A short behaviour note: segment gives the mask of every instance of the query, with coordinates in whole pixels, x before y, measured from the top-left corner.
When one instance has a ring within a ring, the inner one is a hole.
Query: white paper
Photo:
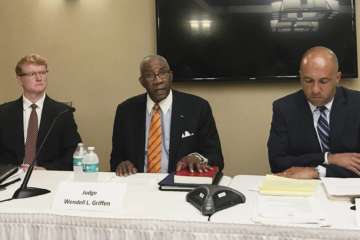
[[[309,197],[297,197],[275,196],[270,196],[258,195],[258,200],[253,219],[256,222],[267,224],[279,224],[283,225],[304,224],[312,224],[322,226],[327,225],[325,219],[321,214],[320,206],[316,199]]]
[[[360,196],[360,178],[331,178],[323,177],[325,178],[321,178],[322,183],[323,183],[325,188],[328,195],[333,196]]]
[[[110,212],[117,211],[121,209],[122,202],[125,196],[127,184],[123,183],[115,183],[111,182],[107,183],[101,182],[61,182],[54,198],[53,208],[57,210],[80,210],[93,211]]]
[[[356,198],[355,200],[356,214],[356,223],[359,228],[360,226],[360,198]]]

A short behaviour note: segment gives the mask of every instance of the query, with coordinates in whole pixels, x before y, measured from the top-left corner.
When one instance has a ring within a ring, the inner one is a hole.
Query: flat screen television
[[[298,70],[301,57],[304,52],[311,47],[319,45],[328,47],[334,51],[338,57],[340,68],[344,78],[357,78],[358,74],[357,65],[357,50],[355,16],[355,0],[156,0],[157,34],[157,53],[167,58],[174,73],[174,81],[210,81],[277,80],[298,79]]]

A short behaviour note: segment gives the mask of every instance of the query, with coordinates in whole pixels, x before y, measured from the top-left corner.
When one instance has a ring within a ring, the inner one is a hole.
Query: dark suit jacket
[[[274,173],[283,171],[293,166],[306,167],[315,167],[323,164],[324,158],[313,122],[313,116],[308,103],[302,90],[277,100],[273,104],[273,116],[268,144],[268,154],[271,170]],[[360,92],[338,87],[334,99],[330,115],[330,149],[331,153],[360,152]],[[331,177],[357,177],[356,174],[346,169],[333,165],[323,165],[326,169],[326,176]]]
[[[220,142],[215,123],[209,103],[205,100],[199,97],[173,90],[173,96],[170,137],[169,156],[169,164],[168,171],[171,172],[175,171],[177,162],[184,156],[193,152],[197,152],[209,159],[209,165],[216,165],[223,169],[223,159]],[[125,160],[131,161],[140,172],[144,171],[146,108],[146,94],[142,94],[131,98],[118,105],[115,118],[113,131],[111,161],[110,159],[111,170],[115,171],[118,164]],[[195,134],[193,136],[182,138],[181,136],[184,131],[188,131]]]
[[[81,139],[77,131],[77,126],[74,120],[72,110],[61,115],[57,120],[42,148],[37,159],[37,165],[52,170],[72,170],[72,156],[76,148],[77,144]],[[25,152],[23,117],[23,103],[22,97],[17,100],[0,105],[0,162],[5,163],[22,164]],[[37,151],[43,141],[45,136],[48,131],[50,126],[59,113],[65,110],[68,106],[64,104],[57,102],[46,96],[43,107],[38,136],[37,145]]]

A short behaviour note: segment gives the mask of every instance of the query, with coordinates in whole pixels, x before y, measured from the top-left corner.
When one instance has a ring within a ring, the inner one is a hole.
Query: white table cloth
[[[118,212],[108,213],[84,211],[55,211],[52,207],[52,203],[58,184],[62,181],[72,181],[73,177],[72,172],[49,171],[34,171],[29,186],[51,189],[51,193],[31,198],[14,200],[0,203],[0,239],[139,239],[262,239],[360,239],[360,232],[355,223],[355,212],[349,209],[350,203],[342,201],[333,202],[328,200],[321,189],[316,196],[322,199],[331,227],[323,228],[296,226],[298,227],[264,225],[254,224],[251,218],[253,216],[255,200],[257,193],[254,189],[261,181],[263,177],[259,176],[236,176],[230,183],[229,178],[224,178],[222,184],[230,186],[244,193],[247,198],[247,202],[216,213],[211,217],[211,222],[196,209],[185,201],[185,192],[163,192],[158,190],[157,182],[163,178],[165,174],[138,174],[125,178],[116,177],[113,173],[99,173],[99,181],[127,182],[127,192],[123,204],[123,208]],[[0,200],[9,197],[20,184],[0,192]]]

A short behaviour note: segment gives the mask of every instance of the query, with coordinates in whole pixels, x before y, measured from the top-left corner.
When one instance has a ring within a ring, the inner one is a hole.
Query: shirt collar
[[[334,98],[332,98],[332,100],[328,102],[328,103],[324,105],[327,109],[329,111],[330,111],[334,100]],[[308,103],[313,114],[317,109],[317,106],[314,106],[309,100]]]
[[[167,112],[170,108],[172,104],[173,98],[172,90],[171,89],[167,97],[161,101],[159,103],[160,109],[161,109],[163,114],[166,114]],[[151,114],[152,109],[155,104],[154,102],[150,97],[148,93],[147,96],[147,111],[150,115]]]
[[[30,108],[30,107],[33,103],[23,95],[23,109],[25,110],[29,108]],[[45,96],[45,94],[36,102],[34,103],[36,104],[38,109],[41,110],[42,110],[46,94]]]

